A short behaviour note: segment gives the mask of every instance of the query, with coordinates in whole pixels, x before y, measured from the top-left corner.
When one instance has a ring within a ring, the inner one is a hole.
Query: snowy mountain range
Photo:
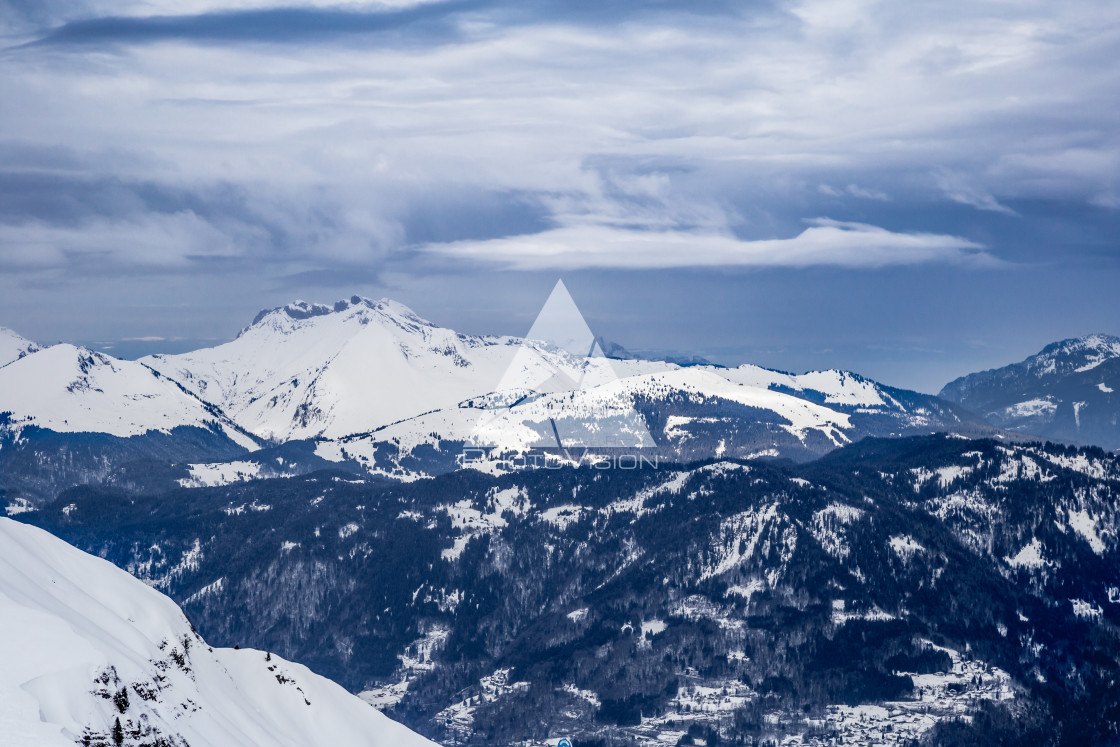
[[[1056,342],[1021,362],[996,369],[969,375],[951,382],[941,391],[939,396],[981,415],[995,427],[1061,441],[1098,445],[1110,449],[1120,449],[1120,341],[1120,337],[1099,334]]]
[[[102,559],[85,554],[41,530],[0,517],[0,743],[40,747],[143,745],[159,747],[310,747],[314,746],[421,747],[433,744],[386,717],[339,686],[301,666],[264,651],[210,648],[172,600]]]
[[[1120,447],[1119,407],[1113,391],[1120,386],[1120,339],[1101,335],[1056,343],[1022,363],[956,380],[935,397],[882,385],[852,373],[834,370],[789,374],[747,364],[735,368],[577,354],[538,339],[464,335],[428,322],[397,302],[353,297],[328,305],[297,302],[262,312],[232,342],[180,355],[158,355],[131,362],[66,344],[42,348],[4,329],[0,337],[0,424],[0,488],[36,503],[76,484],[105,484],[132,489],[211,485],[254,478],[302,474],[332,465],[407,481],[467,467],[497,474],[540,463],[553,466],[612,456],[603,440],[656,461],[684,462],[709,458],[788,458],[804,461],[869,436],[907,436],[939,431],[969,436],[1040,437]],[[509,384],[511,377],[540,384],[530,392]]]
[[[220,434],[245,449],[256,448],[256,441],[215,407],[195,396],[178,384],[141,363],[117,359],[101,353],[63,343],[39,350],[34,350],[0,368],[0,412],[7,412],[7,429],[16,429],[31,425],[61,433],[102,433],[119,437],[138,435],[153,431],[167,433],[176,428],[196,428]]]
[[[793,375],[748,365],[733,368],[576,354],[536,339],[465,335],[431,324],[397,302],[354,297],[329,306],[297,302],[263,312],[230,343],[181,355],[158,355],[131,362],[63,344],[42,349],[12,334],[3,337],[7,363],[0,368],[0,450],[7,489],[47,498],[70,485],[95,482],[125,486],[141,478],[126,465],[152,459],[172,469],[183,484],[211,484],[215,481],[304,472],[330,463],[360,466],[371,473],[409,480],[465,467],[508,472],[512,459],[544,447],[546,458],[564,464],[586,457],[587,435],[618,429],[622,446],[643,448],[650,457],[682,461],[713,456],[810,458],[869,435],[892,436],[950,430],[971,435],[993,434],[990,425],[937,398],[884,386],[851,373],[833,370]],[[527,398],[508,388],[511,373],[546,386]],[[487,448],[480,458],[464,460],[464,447],[484,441]],[[549,389],[558,379],[579,385]],[[66,469],[40,470],[45,463]]]
[[[835,445],[849,441],[850,410],[905,415],[897,427],[941,425],[939,416],[922,407],[907,408],[880,385],[837,370],[794,376],[750,366],[730,370],[712,366],[683,367],[662,361],[596,358],[573,359],[562,352],[522,338],[468,336],[431,324],[398,303],[353,297],[328,306],[299,302],[263,313],[233,341],[218,347],[175,356],[154,356],[140,361],[216,405],[248,431],[265,440],[279,442],[310,438],[335,440],[392,428],[394,438],[423,438],[438,427],[439,440],[464,441],[480,417],[475,400],[496,390],[523,346],[529,344],[544,364],[602,384],[581,387],[578,400],[561,405],[591,419],[616,398],[664,400],[679,395],[694,400],[717,399],[769,412],[796,438],[821,437]],[[507,447],[525,448],[515,437]],[[548,402],[539,402],[538,411],[549,410]],[[566,390],[551,400],[569,399]],[[529,412],[526,419],[550,417]],[[688,423],[675,420],[677,429],[685,429]]]
[[[337,437],[368,430],[434,410],[453,407],[463,399],[485,393],[495,386],[521,340],[462,336],[422,320],[404,306],[387,300],[375,302],[355,297],[330,307],[299,302],[261,313],[234,341],[217,347],[175,356],[154,356],[140,361],[181,383],[198,396],[211,401],[253,433],[273,443],[317,437]]]

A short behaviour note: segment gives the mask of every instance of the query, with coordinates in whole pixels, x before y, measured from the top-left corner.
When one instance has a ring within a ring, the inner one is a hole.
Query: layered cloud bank
[[[285,6],[255,1],[233,4],[112,3],[9,5],[0,147],[5,156],[0,186],[12,196],[0,215],[1,263],[21,272],[72,266],[93,257],[125,268],[182,267],[205,271],[218,259],[271,263],[276,271],[385,261],[416,245],[536,234],[519,245],[544,251],[568,239],[572,223],[626,225],[603,239],[667,244],[686,233],[714,260],[727,253],[730,264],[832,264],[831,253],[801,250],[830,236],[829,229],[795,230],[801,221],[825,214],[841,219],[874,203],[926,204],[932,211],[958,205],[1012,216],[1014,200],[1056,199],[1113,208],[1120,199],[1115,177],[1120,161],[1117,113],[1099,104],[1115,95],[1116,6],[1101,2],[1063,6],[990,3],[891,5],[867,1],[775,3],[745,9],[726,3],[636,3],[624,7],[561,3],[448,2]],[[869,265],[915,262],[914,240],[883,242],[877,236]],[[880,217],[864,221],[902,234],[955,233]],[[751,245],[719,249],[719,235],[746,237]],[[958,260],[954,252],[929,251],[920,261]],[[766,245],[762,240],[797,234],[792,244]],[[973,236],[957,248],[975,249]]]
[[[797,236],[780,239],[744,240],[725,234],[702,232],[630,230],[606,226],[586,225],[551,230],[532,235],[438,245],[428,248],[454,257],[488,261],[507,268],[527,270],[553,269],[564,270],[594,268],[660,269],[678,267],[759,267],[825,265],[866,268],[940,261],[947,262],[990,264],[996,262],[979,244],[959,237],[924,233],[898,233],[865,224],[816,219]]]
[[[882,274],[868,287],[889,289],[907,269],[931,271],[908,297],[970,299],[969,318],[1032,312],[1045,297],[1054,323],[1014,351],[1025,354],[1046,340],[1113,326],[1101,313],[1088,320],[1070,309],[1103,309],[1119,276],[1113,239],[1120,219],[1120,111],[1112,104],[1120,88],[1120,6],[1101,0],[1073,4],[980,2],[894,4],[869,0],[732,3],[721,0],[618,3],[469,0],[438,2],[69,2],[6,0],[1,6],[0,153],[0,316],[43,339],[116,339],[154,334],[140,323],[170,304],[192,311],[157,327],[180,338],[230,335],[229,320],[316,287],[341,287],[423,303],[431,295],[446,301],[447,323],[462,324],[455,309],[474,304],[482,285],[508,302],[477,326],[492,330],[522,298],[485,275],[494,271],[770,268],[771,273],[842,268]],[[889,315],[907,330],[871,329],[872,339],[911,337],[926,347],[939,345],[915,330],[930,313]],[[805,296],[793,300],[817,324],[823,281],[808,277],[792,282]],[[1017,268],[975,294],[977,268]],[[108,312],[100,327],[73,311],[93,304]],[[1005,340],[1009,330],[992,328],[978,337]],[[468,282],[455,287],[440,280],[451,272]],[[533,280],[545,293],[556,276]]]

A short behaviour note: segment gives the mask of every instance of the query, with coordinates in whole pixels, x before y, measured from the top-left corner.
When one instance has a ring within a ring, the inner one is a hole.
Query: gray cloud
[[[818,191],[822,194],[837,198],[850,196],[859,198],[883,201],[890,201],[891,197],[880,190],[867,188],[854,184],[850,184],[842,189],[837,188],[830,185],[823,184],[818,187]]]
[[[802,2],[732,11],[727,3],[502,3],[472,0],[383,7],[279,8],[255,3],[223,12],[198,2],[177,15],[164,11],[71,20],[38,37],[46,45],[7,53],[13,74],[0,87],[22,116],[7,119],[0,148],[20,155],[23,166],[0,178],[9,198],[0,215],[11,241],[51,244],[58,259],[102,251],[132,225],[147,225],[154,240],[169,231],[162,251],[118,254],[124,262],[217,254],[291,264],[282,274],[388,260],[415,245],[551,232],[579,223],[661,233],[696,232],[754,240],[793,233],[803,219],[822,214],[885,226],[892,232],[961,234],[959,228],[883,224],[868,203],[958,203],[1009,215],[1016,200],[1060,198],[1106,207],[1115,203],[1116,115],[1096,103],[1117,83],[1109,64],[1086,76],[1087,63],[1112,49],[1084,10],[1037,5],[1010,16],[1005,5],[971,5],[952,15],[918,3],[904,14],[876,2]],[[414,36],[356,45],[350,39],[406,29]]]
[[[936,175],[937,184],[947,197],[955,202],[973,207],[980,210],[1001,213],[1008,215],[1017,215],[1015,211],[1000,202],[990,193],[981,187],[972,184],[967,176],[957,173],[945,171]]]
[[[429,42],[437,37],[450,38],[455,35],[451,20],[458,14],[485,7],[485,3],[474,0],[450,0],[444,3],[380,10],[375,12],[329,8],[295,8],[291,7],[232,10],[194,14],[147,16],[110,16],[71,21],[49,31],[32,43],[42,45],[93,45],[111,43],[131,44],[175,40],[215,43],[252,41],[257,42],[290,43],[333,37],[395,32],[413,28]]]
[[[697,0],[689,3],[660,0],[529,0],[513,3],[491,0],[446,0],[394,3],[309,4],[303,7],[277,6],[267,2],[245,2],[229,5],[204,2],[137,4],[129,14],[104,15],[102,3],[86,2],[84,13],[60,3],[37,4],[5,0],[16,19],[44,24],[54,20],[60,24],[37,35],[31,44],[52,46],[149,43],[172,40],[212,43],[303,43],[374,34],[407,32],[394,41],[410,39],[428,43],[455,40],[464,25],[501,25],[505,27],[553,22],[602,25],[680,16],[775,17],[780,13],[767,1],[749,5],[721,0]]]

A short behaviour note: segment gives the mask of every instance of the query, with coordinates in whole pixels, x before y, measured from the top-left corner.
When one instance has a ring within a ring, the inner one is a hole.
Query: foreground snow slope
[[[210,649],[194,630],[178,607],[168,598],[105,561],[79,551],[42,530],[0,518],[0,742],[14,745],[71,746],[86,736],[91,744],[113,744],[113,728],[119,719],[125,745],[151,744],[225,747],[249,745],[415,747],[433,744],[389,719],[332,682],[301,666],[255,650]]]

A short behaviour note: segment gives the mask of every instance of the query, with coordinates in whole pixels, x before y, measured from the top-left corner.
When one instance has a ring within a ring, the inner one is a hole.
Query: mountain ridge
[[[222,413],[175,382],[140,362],[128,361],[67,343],[60,343],[27,354],[0,368],[0,411],[8,414],[8,428],[23,423],[62,432],[95,432],[124,437],[155,431],[165,432],[177,426],[214,428],[247,449],[255,448],[255,441]]]
[[[6,743],[50,747],[76,744],[175,747],[277,746],[298,747],[349,745],[372,747],[433,747],[432,743],[394,723],[335,684],[296,664],[262,651],[212,648],[200,637],[179,607],[169,598],[106,561],[83,553],[42,530],[0,517],[0,679],[0,721]]]
[[[21,471],[48,461],[78,466],[65,474],[101,481],[118,479],[119,459],[154,459],[167,465],[150,472],[159,480],[174,479],[184,485],[213,484],[213,480],[296,474],[332,464],[360,465],[372,473],[407,480],[469,466],[483,470],[503,469],[509,457],[551,444],[563,453],[590,445],[580,438],[616,427],[624,445],[658,448],[648,453],[673,462],[714,456],[810,458],[865,435],[901,435],[943,430],[991,436],[989,425],[931,396],[884,386],[857,374],[834,369],[793,375],[745,364],[736,368],[598,356],[582,357],[540,341],[515,337],[467,335],[433,324],[398,302],[354,296],[328,304],[297,301],[262,311],[232,341],[186,353],[125,361],[62,344],[34,351],[0,370],[0,412],[11,411],[1,428],[19,448],[0,453],[0,461],[12,466],[4,483],[12,490]],[[560,374],[558,381],[578,382],[577,390],[542,391],[516,403],[487,434],[491,447],[484,460],[465,465],[465,447],[478,443],[480,425],[504,396],[497,391],[522,376],[541,382]],[[190,457],[176,459],[174,442],[151,434],[183,433],[182,428],[217,428],[236,448],[189,449]],[[63,376],[67,366],[48,364],[56,358],[103,373],[108,383],[91,382],[89,370]],[[639,425],[638,416],[657,429],[656,438],[631,443]],[[84,433],[129,439],[99,446]],[[41,436],[29,446],[18,439],[20,429]],[[54,484],[35,477],[36,490],[51,492]],[[67,438],[90,442],[76,451]],[[160,385],[163,400],[145,388]],[[121,415],[134,410],[140,414],[130,422]],[[267,448],[256,457],[246,457],[262,445]]]
[[[0,368],[5,366],[29,354],[36,352],[41,349],[39,345],[23,337],[9,328],[0,326]]]
[[[1111,449],[1120,448],[1120,397],[1114,393],[1120,389],[1120,336],[1093,334],[1049,343],[1039,352],[1016,363],[963,376],[947,384],[938,396],[975,412],[992,425],[1012,431],[1073,443],[1094,444]]]

